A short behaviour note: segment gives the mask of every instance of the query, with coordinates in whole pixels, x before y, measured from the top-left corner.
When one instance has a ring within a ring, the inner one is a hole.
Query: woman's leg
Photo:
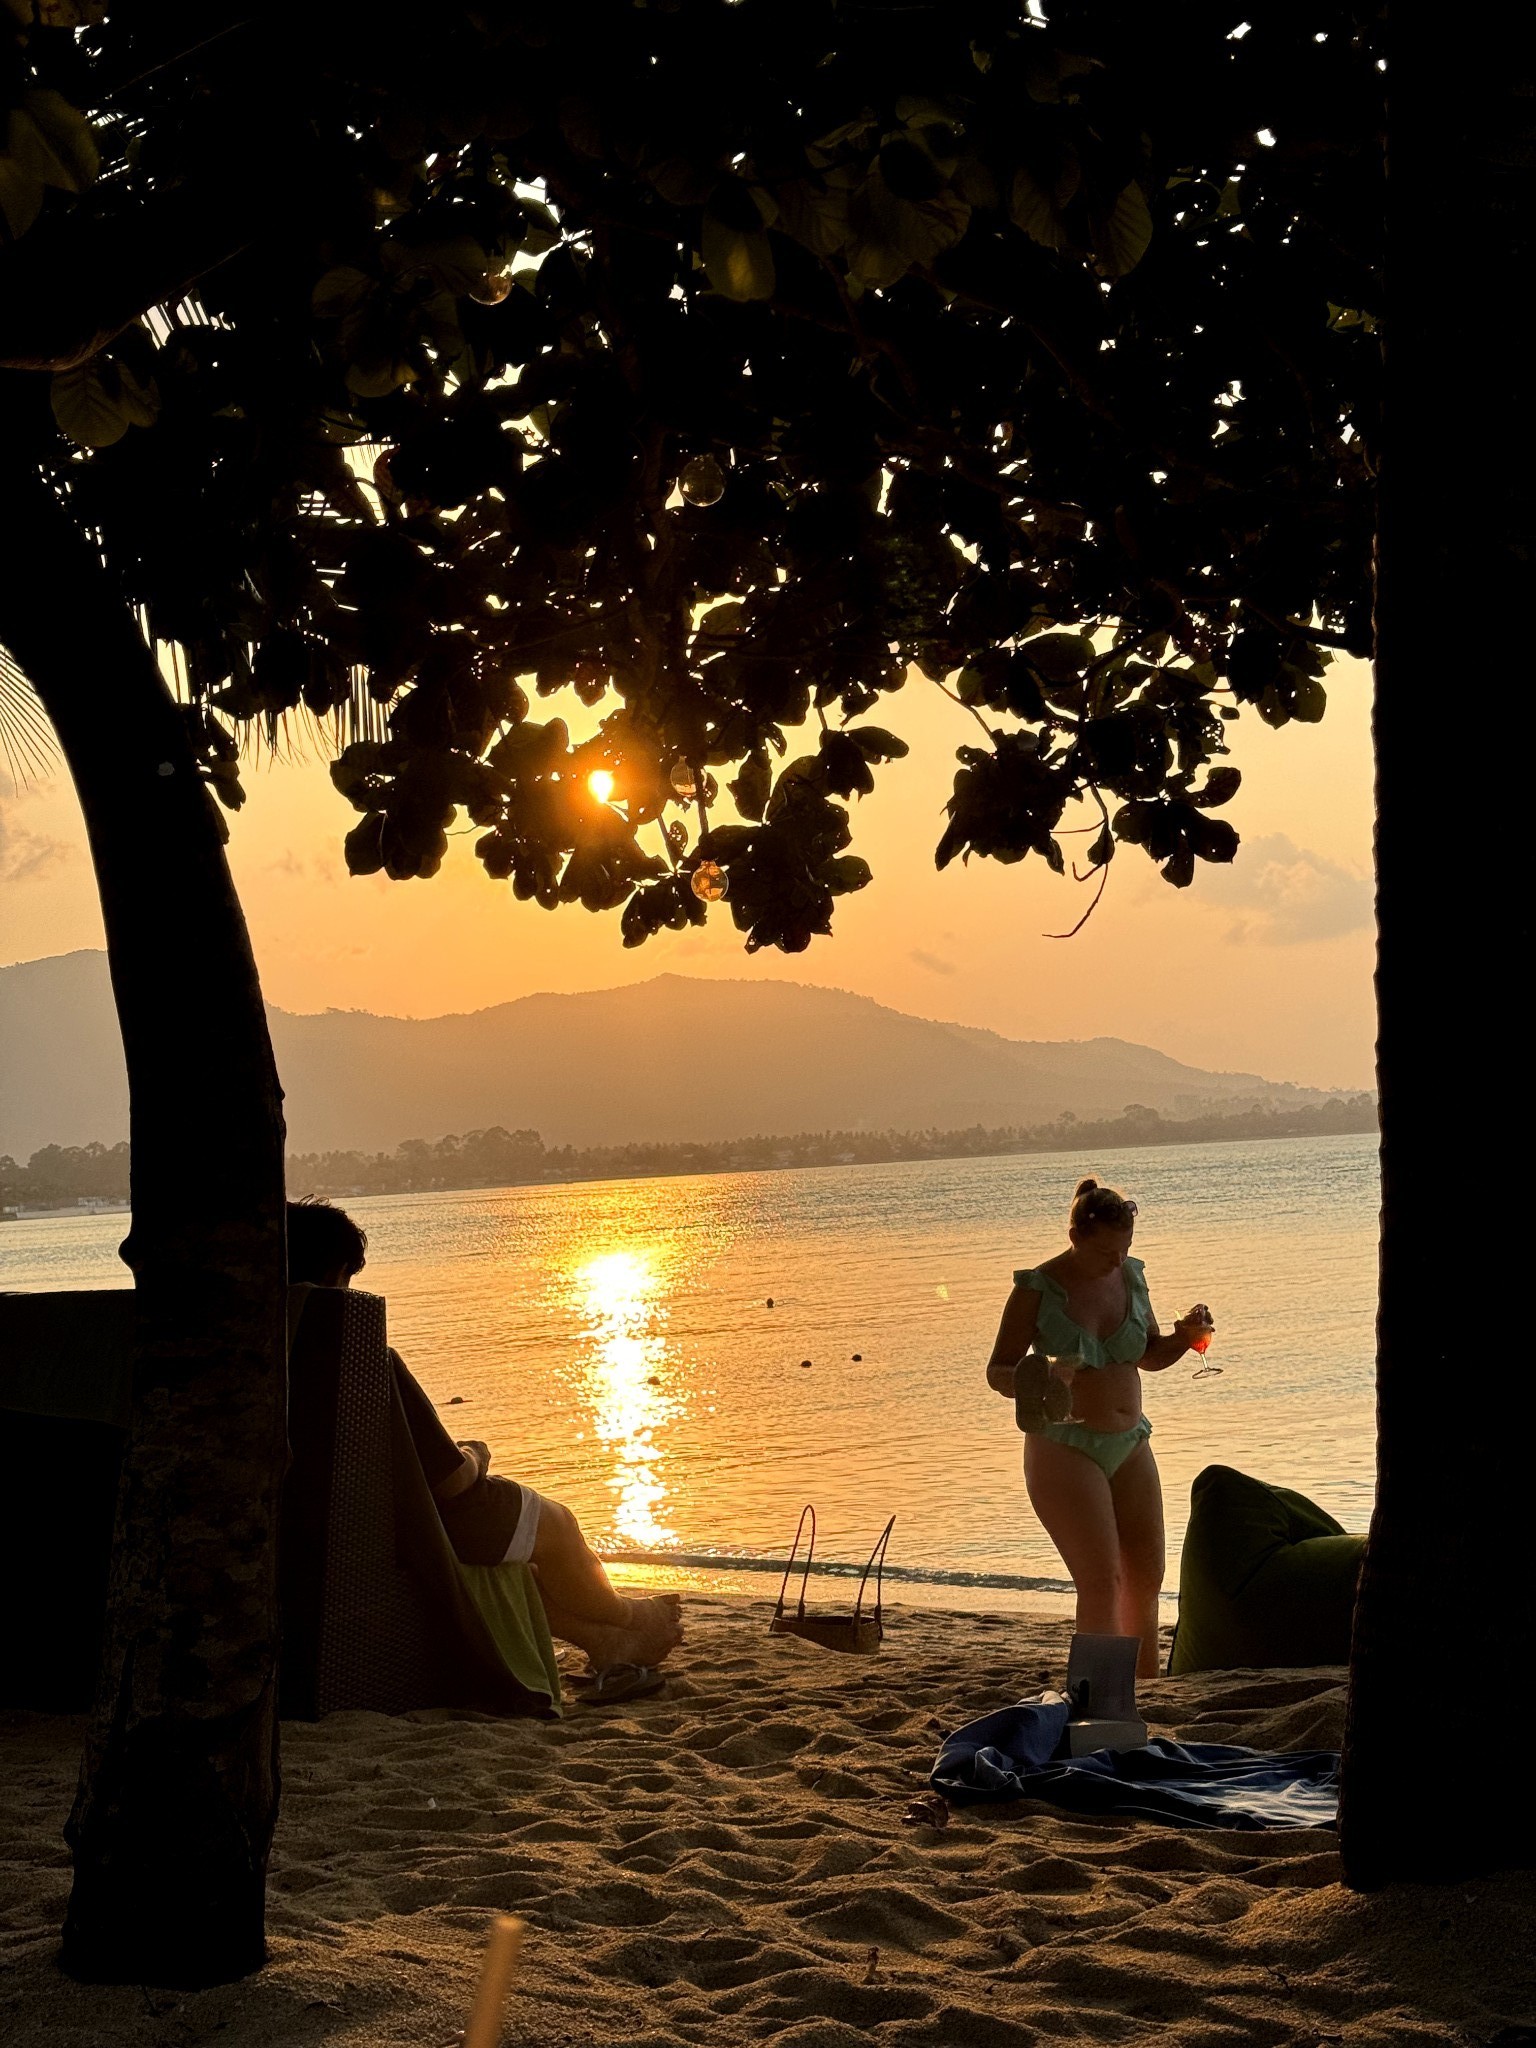
[[[1165,1570],[1164,1518],[1160,1479],[1150,1444],[1144,1441],[1119,1467],[1110,1482],[1119,1546],[1121,1595],[1118,1632],[1142,1639],[1136,1674],[1141,1678],[1159,1675],[1159,1597]]]
[[[1025,1481],[1030,1501],[1063,1559],[1076,1589],[1076,1628],[1081,1633],[1119,1633],[1122,1594],[1121,1547],[1110,1483],[1101,1468],[1084,1453],[1041,1434],[1030,1434],[1025,1441]]]

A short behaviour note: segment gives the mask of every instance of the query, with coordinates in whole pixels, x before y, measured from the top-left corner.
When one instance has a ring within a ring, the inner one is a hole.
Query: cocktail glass
[[[1190,1348],[1200,1356],[1201,1363],[1192,1375],[1194,1379],[1220,1375],[1224,1368],[1208,1361],[1207,1356],[1215,1334],[1215,1329],[1209,1318],[1209,1312],[1201,1304],[1191,1313],[1201,1315],[1205,1321],[1205,1326],[1200,1335],[1192,1340]]]

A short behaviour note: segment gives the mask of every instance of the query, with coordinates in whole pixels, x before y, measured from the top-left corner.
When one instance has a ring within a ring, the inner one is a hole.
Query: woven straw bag
[[[887,1522],[862,1573],[852,1614],[807,1615],[806,1593],[814,1552],[816,1521],[813,1505],[803,1509],[769,1629],[770,1635],[793,1635],[835,1652],[859,1655],[874,1655],[883,1640],[882,1586],[884,1557],[895,1521],[894,1514]],[[809,1536],[795,1612],[786,1612],[787,1586],[809,1521]],[[863,1612],[868,1579],[873,1570],[877,1582],[873,1614]]]

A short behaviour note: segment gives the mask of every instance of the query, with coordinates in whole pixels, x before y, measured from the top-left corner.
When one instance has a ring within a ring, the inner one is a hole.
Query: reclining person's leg
[[[682,1636],[677,1597],[628,1598],[615,1591],[603,1565],[587,1543],[574,1514],[562,1504],[543,1498],[532,1487],[483,1471],[467,1490],[438,1502],[445,1527],[460,1561],[473,1564],[524,1564],[533,1567],[551,1633],[587,1651],[594,1664],[625,1662],[655,1664],[675,1646]]]
[[[678,1596],[635,1598],[620,1595],[610,1582],[605,1567],[587,1543],[573,1512],[562,1504],[534,1496],[536,1522],[531,1532],[519,1527],[527,1561],[535,1567],[552,1632],[586,1650],[594,1662],[658,1663],[682,1638]]]

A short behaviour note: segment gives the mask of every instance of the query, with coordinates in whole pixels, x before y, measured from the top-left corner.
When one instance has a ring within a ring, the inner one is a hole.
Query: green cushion
[[[1208,1669],[1305,1667],[1348,1661],[1355,1590],[1366,1538],[1350,1534],[1306,1497],[1218,1465],[1203,1469],[1192,1484],[1190,1516],[1181,1559],[1179,1619],[1169,1666],[1174,1675]]]

